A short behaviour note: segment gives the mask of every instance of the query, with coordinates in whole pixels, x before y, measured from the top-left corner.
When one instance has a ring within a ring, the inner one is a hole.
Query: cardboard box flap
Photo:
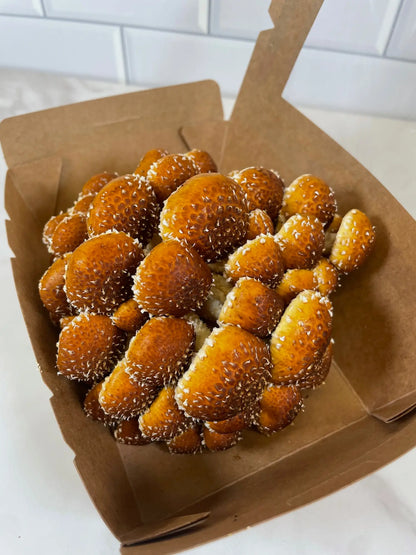
[[[220,93],[217,83],[209,80],[192,83],[137,92],[69,105],[6,119],[0,123],[0,138],[5,159],[9,168],[33,160],[49,156],[57,152],[63,145],[96,126],[138,118],[151,119],[155,125],[162,121],[164,126],[175,123],[179,125],[205,119],[223,119],[223,113]]]
[[[274,0],[271,11],[277,26],[260,34],[230,121],[225,141],[222,172],[253,165],[260,165],[276,169],[288,184],[300,174],[311,173],[320,176],[335,190],[341,214],[355,207],[365,211],[376,226],[377,236],[375,248],[364,267],[342,279],[342,288],[334,295],[335,313],[335,357],[341,369],[368,409],[387,422],[397,417],[413,406],[416,389],[416,354],[414,350],[416,339],[416,290],[414,286],[416,223],[387,190],[356,160],[327,135],[281,97],[281,91],[320,5],[320,0],[306,0],[302,2],[280,1]]]
[[[176,516],[156,523],[146,524],[132,530],[120,538],[121,542],[123,546],[131,546],[137,544],[142,543],[161,538],[187,530],[200,524],[206,520],[209,516],[209,511],[197,514]]]
[[[223,149],[228,125],[227,121],[215,120],[217,121],[212,121],[202,122],[197,125],[182,127],[180,131],[182,137],[186,143],[189,149],[198,148],[209,152],[219,167],[223,154]]]

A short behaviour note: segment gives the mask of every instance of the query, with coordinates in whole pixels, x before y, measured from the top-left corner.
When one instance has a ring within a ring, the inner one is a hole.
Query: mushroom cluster
[[[172,454],[224,450],[238,443],[247,428],[268,436],[290,425],[303,406],[304,391],[322,385],[329,371],[332,357],[332,306],[329,296],[340,284],[340,278],[361,266],[373,247],[376,232],[367,216],[357,208],[339,216],[334,192],[323,180],[311,175],[302,175],[286,187],[276,171],[252,167],[221,175],[210,155],[198,149],[179,155],[156,148],[146,153],[132,174],[101,173],[88,180],[71,208],[51,218],[44,227],[43,240],[54,260],[39,281],[40,297],[54,324],[61,328],[57,348],[57,370],[63,376],[90,386],[84,401],[85,414],[107,426],[118,442],[136,445],[163,443]]]

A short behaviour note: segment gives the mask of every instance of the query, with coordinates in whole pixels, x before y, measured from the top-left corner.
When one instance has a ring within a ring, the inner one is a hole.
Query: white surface
[[[149,27],[191,32],[206,33],[208,29],[208,0],[150,0],[125,0],[121,2],[116,0],[69,0],[43,0],[46,16],[77,19],[118,24],[138,25],[142,27]]]
[[[42,16],[43,14],[41,0],[0,0],[0,14],[16,14],[23,15]]]
[[[246,41],[200,36],[183,35],[176,33],[165,33],[134,28],[125,28],[124,31],[128,76],[130,82],[140,83],[149,86],[168,84],[176,84],[203,79],[215,79],[219,84],[224,94],[232,94],[237,91],[242,80],[254,47],[254,43]]]
[[[1,226],[0,257],[0,299],[3,315],[0,322],[0,368],[2,381],[0,442],[3,454],[0,463],[0,552],[9,555],[43,554],[116,555],[119,547],[94,509],[72,463],[73,454],[63,441],[48,401],[49,392],[39,376],[21,315],[12,280],[4,230]],[[414,554],[416,544],[416,449],[385,468],[349,487],[313,504],[231,536],[185,552],[189,555],[250,555],[254,552],[270,555],[281,553],[289,555],[369,555]],[[309,109],[304,111],[362,161],[405,205],[412,214],[416,216],[416,198],[414,180],[416,141],[416,123]],[[33,73],[2,70],[0,74],[0,118],[62,103],[122,92],[125,88],[118,85],[39,75]],[[3,187],[5,166],[0,156],[0,182]],[[232,104],[227,101],[227,113]]]
[[[13,17],[1,16],[0,21],[0,67],[15,67],[27,69],[40,69],[62,73],[114,80],[124,80],[124,65],[122,51],[121,37],[119,28],[105,25],[49,20],[38,18]]]
[[[283,96],[295,105],[306,105],[336,109],[341,105],[346,111],[376,114],[401,118],[416,119],[416,64],[407,62],[367,56],[355,56],[350,54],[326,50],[327,51],[303,48],[299,55],[285,88]]]
[[[270,0],[0,0],[0,67],[14,67],[47,71],[68,75],[158,86],[209,77],[216,78],[226,95],[237,95],[258,32],[273,27],[268,12]],[[287,92],[288,98],[298,104],[405,118],[416,118],[416,39],[415,34],[416,0],[325,0],[301,52]]]
[[[305,44],[317,48],[361,53],[383,55],[401,0],[328,0],[323,3]]]
[[[251,39],[255,40],[260,31],[266,29],[273,27],[273,23],[268,13],[268,9],[270,4],[270,0],[257,0],[254,2],[251,0],[211,0],[210,27],[210,32],[214,35]]]
[[[387,55],[412,61],[416,61],[416,2],[413,0],[404,0],[387,50]]]

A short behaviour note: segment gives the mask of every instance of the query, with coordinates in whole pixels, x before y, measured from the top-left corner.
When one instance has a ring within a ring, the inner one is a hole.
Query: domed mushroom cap
[[[295,383],[300,379],[306,376],[312,371],[314,363],[321,357],[329,342],[332,328],[332,304],[328,299],[317,292],[308,290],[300,293],[289,305],[272,335],[270,346],[273,367],[272,372],[272,382],[279,384]]]
[[[152,187],[157,197],[159,202],[162,202],[187,180],[199,172],[191,159],[181,154],[169,154],[160,158],[152,164],[146,176],[148,181]]]
[[[126,356],[128,366],[127,370],[132,380],[141,383],[146,381],[160,388],[177,378],[188,361],[194,345],[195,333],[193,326],[182,319],[170,317],[156,317],[150,319],[137,333],[130,343]]]
[[[282,253],[278,243],[274,236],[270,235],[261,235],[249,241],[248,241],[229,256],[228,260],[225,267],[225,275],[230,281],[234,282],[243,277],[250,277],[258,280],[271,287],[275,287],[282,277],[285,268]]]
[[[229,324],[214,330],[194,358],[189,368],[180,379],[176,388],[175,397],[179,407],[187,414],[195,418],[207,420],[225,420],[246,409],[260,396],[266,380],[270,375],[270,361],[268,347],[261,339],[235,326]]]
[[[316,361],[313,365],[313,368],[304,376],[297,381],[298,388],[306,389],[315,388],[323,384],[329,372],[331,366],[333,350],[333,340],[331,339],[321,358]]]
[[[173,454],[195,454],[202,451],[202,441],[200,425],[196,423],[190,425],[187,429],[181,432],[172,439],[166,442],[169,452]]]
[[[60,319],[73,313],[73,309],[69,303],[65,291],[65,275],[66,261],[69,255],[64,255],[64,257],[56,259],[52,264],[45,272],[42,276],[39,282],[39,293],[42,303],[48,311],[51,319],[55,325],[59,325]]]
[[[248,219],[249,217],[247,236],[247,240],[253,239],[259,235],[264,234],[273,234],[274,230],[274,226],[272,221],[269,215],[264,210],[256,209],[249,212]]]
[[[175,400],[173,386],[165,386],[159,393],[148,409],[139,417],[139,426],[141,431],[144,436],[149,438],[153,441],[162,441],[172,439],[187,428],[193,421],[188,417],[179,409]]]
[[[43,230],[42,238],[42,242],[46,245],[49,252],[50,243],[51,245],[52,236],[56,228],[69,214],[68,212],[62,212],[58,214],[51,217],[45,224]]]
[[[287,219],[295,214],[303,214],[313,216],[320,220],[325,225],[329,224],[332,220],[336,211],[337,206],[335,196],[333,190],[321,179],[310,174],[306,174],[300,176],[296,179],[285,189],[283,198],[282,213]]]
[[[331,294],[338,287],[339,283],[339,273],[337,269],[334,265],[329,262],[326,258],[322,258],[318,263],[313,269],[312,271],[316,281],[316,289],[323,295],[327,296]]]
[[[138,416],[152,401],[157,394],[158,388],[153,385],[149,382],[144,381],[141,383],[133,382],[130,378],[126,370],[128,365],[127,361],[124,357],[115,367],[109,376],[105,379],[99,395],[99,403],[106,414],[111,416],[116,419],[132,418]]]
[[[275,290],[256,280],[251,278],[241,278],[227,296],[218,319],[220,324],[234,324],[259,337],[265,337],[271,333],[275,328],[283,312],[284,304],[282,300]]]
[[[92,203],[96,196],[96,193],[90,193],[85,195],[80,194],[75,202],[73,206],[70,210],[70,212],[75,213],[79,213],[84,214],[87,216]]]
[[[343,218],[337,233],[335,239],[329,259],[332,264],[342,273],[347,274],[361,266],[367,258],[373,247],[375,240],[375,229],[372,225],[368,217],[361,211],[357,209],[352,209]]]
[[[58,343],[57,366],[59,373],[70,379],[89,382],[100,380],[111,371],[125,346],[125,334],[114,325],[109,317],[102,315],[96,315],[88,313],[81,313],[61,330]]]
[[[153,315],[164,315],[181,316],[200,307],[208,295],[212,281],[211,271],[205,262],[194,249],[176,240],[167,240],[159,244],[151,250],[138,267],[134,280],[133,291],[134,299],[142,310],[146,311]]]
[[[281,385],[269,384],[264,390],[260,399],[259,406],[259,413],[257,418],[256,427],[260,433],[267,435],[280,431],[291,423],[303,407],[302,397],[299,388],[295,385]]]
[[[289,304],[291,300],[295,298],[299,293],[305,290],[311,290],[316,289],[317,284],[317,280],[312,270],[298,269],[289,269],[284,274],[276,290],[279,296],[284,300],[285,304]]]
[[[204,260],[210,262],[221,259],[226,256],[245,241],[248,223],[247,209],[244,194],[240,186],[231,179],[216,173],[195,175],[185,183],[167,199],[161,213],[160,222],[160,232],[164,240],[171,239],[177,239],[188,244],[197,250]]]
[[[116,231],[122,231],[137,239],[144,245],[149,241],[157,227],[160,209],[155,193],[145,179],[132,174],[119,177],[110,182],[102,188],[93,201],[88,215],[87,224],[89,236],[96,236],[109,230]]]
[[[151,149],[144,154],[134,172],[133,173],[139,176],[146,177],[148,172],[150,168],[155,162],[169,154],[167,150],[161,149]]]
[[[239,413],[232,417],[228,419],[220,421],[205,421],[205,426],[210,430],[217,433],[222,434],[230,434],[236,432],[241,431],[247,427],[251,423],[252,417],[251,411],[247,411],[246,413]]]
[[[142,446],[151,443],[150,439],[144,437],[139,428],[138,419],[134,417],[133,419],[125,420],[120,421],[114,431],[114,436],[117,442],[124,444],[131,445],[137,445]]]
[[[131,296],[131,287],[133,280],[133,276],[139,263],[143,257],[143,252],[137,241],[122,232],[109,232],[87,240],[73,252],[68,262],[65,276],[67,297],[72,305],[79,310],[90,310],[94,312],[110,314],[123,302]]]
[[[71,212],[58,222],[49,239],[48,250],[51,254],[61,257],[65,254],[73,251],[87,239],[88,235],[87,231],[86,214]]]
[[[183,155],[193,161],[199,173],[205,173],[216,172],[218,171],[217,166],[215,162],[212,158],[208,152],[197,149],[193,149]]]
[[[108,172],[107,171],[94,175],[86,181],[81,190],[80,195],[84,196],[85,195],[98,193],[104,186],[112,180],[119,176],[118,174],[113,172]]]
[[[101,389],[103,385],[103,381],[102,381],[95,384],[89,391],[85,397],[83,407],[85,412],[88,417],[92,419],[103,423],[110,426],[114,424],[113,418],[105,413],[102,408],[99,402],[99,396]]]
[[[240,432],[238,431],[227,433],[219,433],[210,429],[206,426],[204,426],[203,431],[203,436],[202,441],[209,451],[222,451],[230,448],[236,445],[242,437]]]
[[[233,171],[230,175],[243,189],[246,195],[248,206],[248,210],[262,209],[269,215],[273,222],[276,220],[282,203],[284,187],[284,183],[278,174],[271,170],[260,167],[251,167],[238,171]]]
[[[148,314],[142,311],[134,300],[135,299],[129,299],[123,303],[117,308],[112,317],[112,320],[117,327],[129,333],[136,333],[148,318]]]
[[[296,214],[287,220],[276,235],[282,252],[284,261],[287,268],[292,268],[307,269],[313,267],[316,262],[321,258],[325,243],[325,236],[323,224],[315,217]]]

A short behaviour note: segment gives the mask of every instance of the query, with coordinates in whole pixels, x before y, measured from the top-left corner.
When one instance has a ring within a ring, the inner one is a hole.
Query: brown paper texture
[[[415,319],[416,293],[412,287],[415,264],[415,222],[383,186],[343,149],[279,96],[320,4],[320,0],[274,0],[270,12],[277,28],[261,32],[230,122],[223,122],[218,85],[209,81],[98,100],[12,118],[0,124],[2,146],[9,168],[5,192],[8,240],[14,253],[12,264],[19,300],[43,379],[52,393],[52,405],[64,438],[74,452],[76,466],[95,505],[113,533],[125,544],[121,551],[126,554],[171,553],[208,541],[313,501],[364,476],[413,447],[416,442],[416,415],[411,412],[416,403]],[[335,360],[325,386],[307,395],[305,410],[289,428],[269,439],[247,431],[244,441],[230,451],[192,456],[170,456],[156,445],[138,447],[117,444],[103,426],[86,418],[80,404],[86,389],[56,374],[55,365],[57,330],[51,325],[38,297],[37,282],[51,261],[41,241],[42,226],[52,213],[71,205],[87,177],[106,169],[124,173],[133,171],[142,153],[157,146],[181,153],[191,147],[205,148],[215,156],[222,172],[255,164],[277,169],[287,182],[304,172],[317,173],[335,189],[341,212],[355,206],[367,212],[377,227],[377,243],[372,256],[363,268],[344,280],[343,287],[335,296]]]

